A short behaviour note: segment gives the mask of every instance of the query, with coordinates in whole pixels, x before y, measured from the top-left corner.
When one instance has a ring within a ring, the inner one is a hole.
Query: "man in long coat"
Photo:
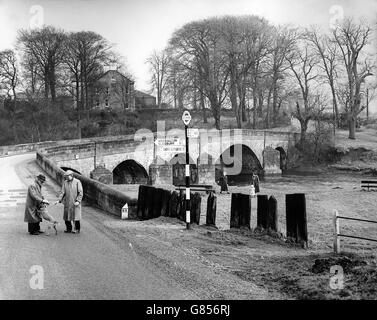
[[[81,203],[83,196],[83,190],[81,182],[77,179],[73,177],[73,173],[71,170],[67,170],[64,175],[65,180],[62,187],[58,202],[63,203],[64,205],[64,210],[63,219],[65,222],[66,228],[65,233],[80,233],[81,207]],[[72,221],[76,222],[75,223],[75,231],[72,231]]]
[[[36,178],[33,184],[28,187],[24,217],[24,221],[28,223],[28,232],[33,235],[37,235],[43,233],[40,229],[40,225],[39,225],[42,220],[38,214],[38,210],[42,203],[48,204],[48,201],[44,199],[41,189],[44,182],[45,182],[46,178],[44,175],[40,174]]]
[[[220,172],[220,177],[219,181],[221,189],[220,193],[225,192],[229,194],[228,185],[228,183],[227,174],[225,170]]]

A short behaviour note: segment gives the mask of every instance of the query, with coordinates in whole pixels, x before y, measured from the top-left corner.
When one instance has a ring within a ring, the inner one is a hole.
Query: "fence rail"
[[[357,239],[375,242],[377,242],[377,239],[368,238],[350,235],[342,234],[340,232],[340,225],[339,221],[340,219],[347,220],[364,222],[377,224],[377,221],[363,219],[355,218],[350,217],[340,216],[338,211],[334,209],[333,213],[334,233],[334,252],[339,254],[341,250],[340,245],[340,239],[341,237]]]

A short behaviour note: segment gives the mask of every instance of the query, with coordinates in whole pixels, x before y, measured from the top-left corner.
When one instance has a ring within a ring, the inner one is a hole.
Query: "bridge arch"
[[[185,185],[185,172],[186,158],[186,154],[184,153],[179,153],[174,156],[169,162],[172,166],[173,185]],[[198,172],[197,163],[190,157],[189,156],[190,172],[190,183],[193,184],[197,184],[198,182]]]
[[[246,145],[242,144],[236,144],[232,145],[222,153],[215,163],[215,177],[216,181],[218,181],[222,172],[225,170],[228,178],[228,185],[250,184],[252,175],[253,172],[259,175],[259,176],[264,174],[263,168],[258,158],[250,147]],[[231,164],[229,160],[233,160]]]
[[[68,167],[59,167],[63,170],[66,171],[70,170],[74,172],[75,173],[80,174],[78,175],[82,175],[80,172],[72,168]]]
[[[148,174],[146,170],[141,164],[136,161],[131,159],[127,159],[116,166],[112,172],[113,174],[113,184],[147,184],[149,179]]]

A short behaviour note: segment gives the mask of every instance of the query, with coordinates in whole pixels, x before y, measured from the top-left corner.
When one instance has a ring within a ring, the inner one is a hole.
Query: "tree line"
[[[45,26],[37,29],[22,29],[18,31],[15,50],[5,50],[0,52],[0,91],[5,97],[4,105],[12,122],[13,141],[17,144],[20,140],[16,128],[18,106],[25,104],[18,98],[19,91],[26,95],[31,110],[31,105],[46,109],[47,119],[46,125],[52,125],[48,115],[54,116],[54,112],[50,112],[57,104],[57,97],[67,95],[74,97],[77,114],[76,120],[79,138],[81,134],[80,114],[91,107],[90,87],[103,74],[105,67],[110,65],[121,71],[126,72],[125,64],[122,57],[114,51],[112,44],[101,35],[91,31],[69,32],[50,26]],[[38,142],[41,137],[36,138]],[[60,111],[55,109],[55,113]]]
[[[222,108],[230,108],[233,112],[239,129],[247,120],[253,128],[270,128],[276,125],[282,113],[282,106],[291,106],[291,115],[299,120],[301,127],[301,142],[305,143],[308,122],[330,114],[330,119],[338,128],[344,119],[348,126],[350,139],[355,139],[357,118],[374,96],[376,84],[373,74],[376,58],[369,49],[372,41],[372,27],[364,22],[357,22],[350,18],[346,18],[335,28],[328,33],[315,26],[304,29],[287,26],[274,26],[263,17],[249,16],[232,16],[214,17],[188,23],[174,32],[164,50],[152,54],[147,61],[150,67],[151,83],[156,94],[158,106],[167,103],[179,108],[189,105],[203,110],[203,121],[207,122],[205,108],[211,109],[217,130],[221,127],[220,117]]]

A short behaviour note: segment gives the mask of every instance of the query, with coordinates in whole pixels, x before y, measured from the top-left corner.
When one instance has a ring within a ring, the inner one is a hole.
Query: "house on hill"
[[[131,110],[147,108],[156,108],[156,98],[148,94],[134,89],[134,81],[116,70],[108,70],[96,81],[92,87],[92,92],[91,94],[94,108],[110,108],[116,110]]]
[[[156,97],[153,96],[149,94],[136,90],[135,91],[135,107],[136,109],[151,108],[155,108],[157,107],[156,102]]]

